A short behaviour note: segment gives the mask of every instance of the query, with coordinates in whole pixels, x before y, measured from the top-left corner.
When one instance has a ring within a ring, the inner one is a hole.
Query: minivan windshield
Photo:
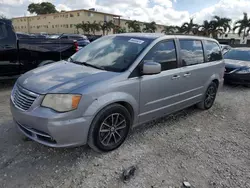
[[[71,62],[75,62],[80,63],[87,65],[87,64],[93,67],[98,67],[108,71],[121,72],[125,71],[135,60],[145,48],[148,44],[152,42],[152,39],[140,38],[136,37],[120,36],[114,36],[106,36],[99,39],[91,43],[72,56],[70,59]]]
[[[224,59],[241,60],[239,61],[250,61],[250,50],[246,51],[248,50],[232,50],[228,51],[224,56]]]

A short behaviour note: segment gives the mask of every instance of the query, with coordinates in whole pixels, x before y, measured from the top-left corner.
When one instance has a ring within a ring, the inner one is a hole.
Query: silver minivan
[[[11,98],[11,110],[15,122],[20,131],[29,138],[47,146],[56,147],[68,147],[88,144],[92,148],[98,151],[110,151],[119,147],[125,140],[130,130],[136,126],[196,104],[202,109],[209,109],[213,105],[218,89],[222,85],[225,67],[220,47],[216,40],[202,37],[165,35],[161,34],[132,33],[105,36],[91,43],[68,59],[29,71],[18,79],[12,91]]]

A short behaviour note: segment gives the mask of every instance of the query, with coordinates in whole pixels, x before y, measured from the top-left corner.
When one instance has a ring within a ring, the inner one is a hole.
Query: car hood
[[[110,72],[97,69],[64,61],[59,62],[55,63],[35,69],[28,72],[23,75],[18,79],[17,84],[21,86],[30,91],[41,94],[52,93],[67,93],[80,87],[88,85],[92,83],[107,80],[119,74],[115,72]]]
[[[250,62],[248,61],[235,60],[229,59],[225,59],[225,67],[228,68],[237,68],[250,67]]]

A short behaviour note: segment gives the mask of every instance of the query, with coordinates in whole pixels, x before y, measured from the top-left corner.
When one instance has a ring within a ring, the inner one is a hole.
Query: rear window
[[[0,24],[0,39],[8,38],[7,37],[7,30],[5,24],[1,23]]]
[[[217,61],[221,60],[222,58],[222,54],[220,48],[216,42],[210,41],[205,41],[206,55],[207,53],[208,62]]]
[[[250,50],[246,51],[248,50],[232,50],[228,51],[224,56],[224,59],[241,60],[239,61],[250,61]]]
[[[202,44],[203,43],[199,40],[181,39],[183,40],[179,40],[180,44],[181,52],[182,62],[183,66],[187,66],[199,64],[204,63],[204,54]]]

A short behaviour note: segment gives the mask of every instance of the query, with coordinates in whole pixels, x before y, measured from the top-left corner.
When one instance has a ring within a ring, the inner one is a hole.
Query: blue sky
[[[173,8],[179,11],[183,11],[187,10],[188,11],[192,14],[201,10],[204,8],[211,6],[217,3],[218,2],[220,1],[218,0],[209,0],[205,1],[199,0],[179,0],[175,2],[173,2]]]
[[[169,25],[179,25],[193,17],[196,23],[202,23],[204,19],[210,20],[216,15],[223,17],[229,17],[234,20],[240,19],[245,11],[250,14],[250,0],[0,0],[0,13],[8,17],[17,17],[31,14],[27,10],[28,5],[33,2],[35,3],[39,3],[43,1],[48,1],[54,4],[57,10],[71,10],[82,9],[95,8],[99,11],[121,15],[122,17],[142,21],[154,21],[160,24]]]

